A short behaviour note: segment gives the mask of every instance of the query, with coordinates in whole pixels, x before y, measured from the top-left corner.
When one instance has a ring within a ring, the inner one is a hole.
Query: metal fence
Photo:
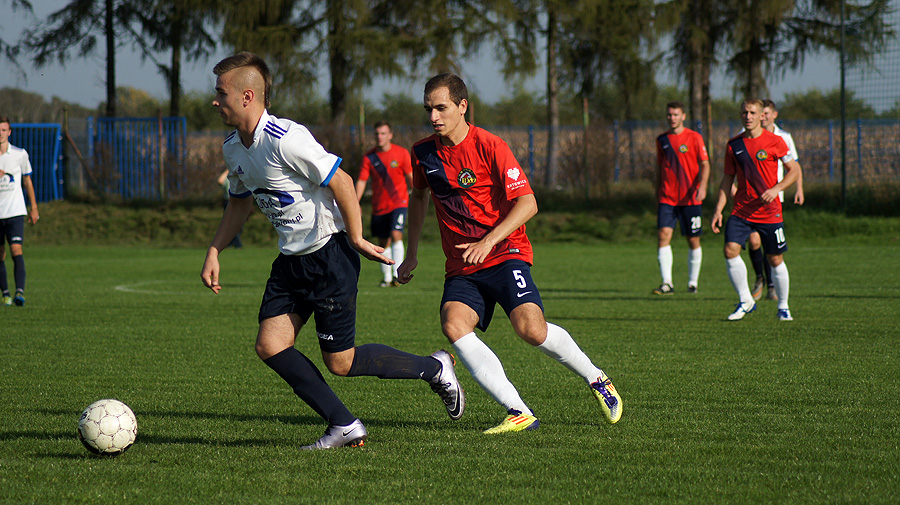
[[[61,128],[60,124],[44,123],[11,123],[12,132],[10,143],[27,151],[33,172],[31,178],[38,202],[45,202],[64,198],[64,168],[62,152],[62,139]]]

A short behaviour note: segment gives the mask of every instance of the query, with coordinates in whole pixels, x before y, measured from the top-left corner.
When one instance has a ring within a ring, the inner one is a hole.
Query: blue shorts
[[[4,238],[9,244],[22,244],[24,240],[25,219],[25,215],[16,216],[5,219],[0,219],[0,246],[2,246]]]
[[[371,223],[371,234],[376,237],[384,239],[390,238],[393,231],[403,231],[406,221],[408,208],[403,207],[394,210],[386,214],[373,216]]]
[[[509,316],[512,310],[525,303],[535,303],[543,310],[542,300],[530,273],[530,266],[522,260],[509,260],[498,265],[470,274],[450,277],[445,280],[441,306],[450,301],[461,302],[474,310],[479,317],[478,328],[485,332],[492,318],[495,305],[499,304]]]
[[[755,231],[759,233],[763,249],[767,255],[780,255],[784,253],[788,250],[783,223],[754,223],[735,216],[730,216],[727,221],[724,229],[725,243],[731,242],[743,245],[745,244],[751,233]]]
[[[657,228],[675,228],[676,223],[680,224],[681,236],[696,237],[702,235],[702,205],[674,206],[660,203],[658,206],[658,213]]]
[[[332,236],[328,243],[317,251],[306,255],[279,255],[273,263],[259,312],[259,321],[280,315],[292,313],[299,315],[305,325],[311,315],[315,315],[316,329],[321,350],[334,353],[354,348],[358,281],[360,266],[360,256],[350,245],[344,232]]]

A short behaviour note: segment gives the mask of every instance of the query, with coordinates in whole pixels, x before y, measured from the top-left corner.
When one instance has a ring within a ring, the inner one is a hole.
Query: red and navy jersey
[[[786,143],[781,137],[763,129],[761,136],[754,138],[746,137],[742,134],[731,139],[727,146],[724,170],[725,174],[736,176],[737,190],[734,196],[734,207],[731,214],[751,222],[762,223],[779,223],[783,221],[781,200],[777,198],[767,204],[760,199],[760,195],[778,183],[778,159],[792,160]]]
[[[363,159],[359,175],[359,181],[365,181],[371,179],[373,215],[382,215],[390,213],[396,209],[408,207],[408,191],[406,179],[406,175],[412,173],[410,152],[396,144],[391,144],[391,148],[384,153],[377,147],[367,152]]]
[[[700,162],[708,160],[708,155],[701,134],[685,127],[681,134],[675,135],[670,132],[664,133],[657,138],[657,153],[659,172],[659,180],[658,199],[659,203],[676,206],[699,205],[703,202],[696,199],[696,192],[700,183]]]
[[[455,245],[477,242],[508,215],[516,198],[533,193],[527,178],[507,144],[500,138],[480,128],[469,125],[469,133],[459,145],[445,146],[435,134],[413,145],[413,185],[420,189],[430,188],[438,219],[443,249],[447,259],[445,267],[447,276],[470,274],[511,259],[518,259],[533,264],[533,252],[523,224],[496,246],[481,265],[466,265],[462,259],[463,250],[457,249]]]

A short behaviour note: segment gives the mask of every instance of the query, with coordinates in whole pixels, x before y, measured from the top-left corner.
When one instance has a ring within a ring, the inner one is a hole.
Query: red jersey
[[[700,183],[700,162],[708,160],[708,154],[701,135],[695,131],[685,128],[680,134],[664,133],[657,138],[657,154],[659,173],[658,203],[676,206],[699,205],[703,203],[696,198],[696,192]]]
[[[724,173],[730,175],[736,175],[737,191],[734,196],[734,206],[731,215],[756,223],[779,223],[783,221],[781,200],[777,198],[766,204],[758,196],[778,183],[778,160],[784,157],[786,162],[792,160],[786,143],[781,137],[764,129],[762,134],[755,138],[744,137],[742,133],[728,142],[725,158]]]
[[[376,147],[366,153],[361,164],[358,180],[367,181],[372,175],[372,203],[373,215],[383,215],[391,212],[396,209],[408,207],[408,189],[406,179],[406,175],[412,172],[410,152],[398,145],[392,144],[389,150],[385,152]]]
[[[469,131],[465,139],[457,146],[444,146],[436,134],[420,141],[413,146],[413,185],[420,189],[430,188],[439,224],[443,249],[447,259],[445,267],[447,276],[470,274],[512,259],[518,259],[533,264],[533,250],[523,225],[497,244],[481,265],[465,264],[462,259],[463,250],[454,247],[459,244],[477,242],[506,217],[514,205],[514,199],[533,193],[525,174],[508,146],[502,139],[480,128],[469,125]]]

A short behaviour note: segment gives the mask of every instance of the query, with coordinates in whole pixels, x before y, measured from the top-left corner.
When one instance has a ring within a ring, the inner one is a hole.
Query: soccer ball
[[[90,404],[82,413],[78,422],[78,438],[91,453],[102,455],[116,455],[122,453],[132,445],[136,438],[137,432],[137,422],[133,411],[123,402],[113,399],[103,399]]]

